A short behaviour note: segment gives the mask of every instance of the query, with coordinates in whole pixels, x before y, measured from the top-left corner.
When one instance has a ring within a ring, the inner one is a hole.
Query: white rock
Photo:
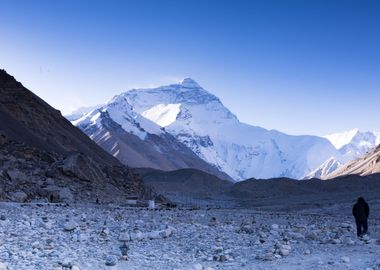
[[[160,231],[151,231],[153,232],[148,232],[147,234],[147,238],[150,239],[157,239],[161,238]]]
[[[342,241],[338,238],[334,238],[333,240],[332,238],[332,243],[335,244],[340,244],[341,242]]]
[[[279,229],[279,225],[277,224],[272,224],[271,227],[272,230],[278,230]]]
[[[64,231],[72,231],[76,229],[78,225],[77,223],[71,220],[71,221],[66,222],[64,225]]]
[[[195,264],[194,264],[192,268],[194,270],[203,270],[203,266],[199,263]]]
[[[341,256],[341,261],[344,263],[349,263],[350,262],[350,258],[347,256],[343,256],[342,258]]]
[[[119,236],[119,241],[129,241],[131,240],[130,235],[128,232],[124,232],[123,234],[122,232]]]
[[[288,256],[290,254],[290,250],[288,249],[281,248],[280,251],[280,255],[283,256]]]
[[[142,232],[138,231],[132,233],[130,233],[130,237],[131,241],[137,241],[135,240],[139,241],[143,239],[144,239],[144,234]]]
[[[8,270],[8,268],[6,264],[1,262],[0,263],[0,270]]]

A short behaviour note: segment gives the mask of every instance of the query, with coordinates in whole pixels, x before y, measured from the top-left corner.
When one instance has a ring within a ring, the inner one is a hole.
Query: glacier
[[[194,80],[188,78],[179,83],[156,88],[140,89],[134,89],[124,92],[120,96],[133,106],[134,111],[141,114],[160,125],[168,132],[188,147],[201,158],[229,175],[236,180],[241,180],[249,178],[263,178],[286,177],[300,179],[309,173],[332,156],[340,157],[339,152],[327,139],[315,136],[291,136],[275,130],[269,130],[240,122],[236,115],[225,107],[219,98],[205,90]],[[163,109],[165,109],[165,113],[171,116],[175,115],[176,119],[171,118],[167,125],[163,125],[162,119]],[[171,103],[171,107],[166,106]]]

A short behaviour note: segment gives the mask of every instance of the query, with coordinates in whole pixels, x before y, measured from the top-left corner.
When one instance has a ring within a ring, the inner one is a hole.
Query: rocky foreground
[[[318,214],[290,214],[238,209],[186,209],[152,210],[112,205],[82,205],[68,206],[57,204],[30,204],[0,203],[0,269],[73,269],[213,269],[380,269],[380,220],[370,219],[370,236],[360,240],[356,238],[352,218],[344,213],[335,216]]]

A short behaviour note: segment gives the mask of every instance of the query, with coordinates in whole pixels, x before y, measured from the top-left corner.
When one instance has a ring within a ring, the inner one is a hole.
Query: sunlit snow
[[[177,116],[179,113],[181,104],[159,104],[155,106],[143,112],[142,111],[142,115],[148,119],[149,119],[162,127],[165,127],[171,124],[176,121]]]

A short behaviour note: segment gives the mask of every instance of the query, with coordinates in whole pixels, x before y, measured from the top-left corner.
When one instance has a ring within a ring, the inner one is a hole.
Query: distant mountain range
[[[342,134],[335,134],[324,137],[310,136],[291,136],[275,130],[268,130],[240,122],[236,116],[222,104],[219,99],[204,89],[194,80],[187,78],[180,83],[149,89],[132,89],[115,97],[104,105],[74,113],[66,116],[75,125],[81,129],[103,148],[126,164],[135,167],[149,167],[164,170],[191,168],[199,169],[226,179],[230,176],[237,181],[250,178],[265,178],[286,177],[299,179],[325,176],[349,161],[361,156],[378,143],[379,133],[353,131]]]
[[[324,179],[330,179],[342,176],[349,175],[356,175],[365,176],[380,173],[380,146],[377,146],[362,157],[351,161],[329,174],[324,177]]]
[[[359,131],[358,129],[354,129],[349,131],[345,132],[328,135],[324,137],[331,141],[331,142],[339,151],[340,155],[333,157],[331,157],[327,160],[320,166],[308,174],[307,178],[320,178],[324,179],[341,167],[349,162],[362,157],[370,151],[380,144],[380,132],[373,132],[369,131],[365,132]]]

